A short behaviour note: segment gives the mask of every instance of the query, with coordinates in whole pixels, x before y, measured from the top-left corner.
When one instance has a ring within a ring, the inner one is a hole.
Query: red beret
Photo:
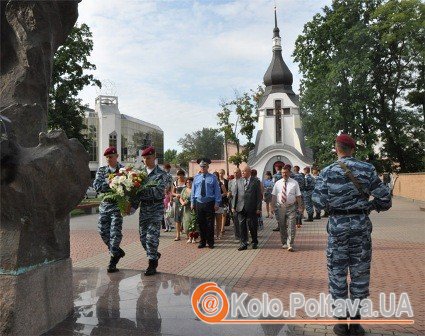
[[[104,156],[115,154],[117,154],[117,150],[116,147],[112,146],[110,147],[108,147],[104,152]]]
[[[150,146],[146,148],[142,151],[141,155],[143,156],[146,156],[155,154],[155,148],[152,146]]]
[[[338,142],[346,145],[352,148],[355,148],[356,146],[356,144],[353,138],[347,134],[340,134],[340,135],[336,137],[336,142]]]

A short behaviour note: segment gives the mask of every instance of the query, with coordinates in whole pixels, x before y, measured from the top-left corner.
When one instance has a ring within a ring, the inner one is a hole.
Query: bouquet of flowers
[[[124,216],[128,214],[131,206],[130,200],[136,197],[143,189],[157,185],[157,183],[152,181],[148,181],[147,177],[147,173],[133,168],[132,165],[124,168],[120,168],[118,173],[109,174],[108,178],[109,186],[111,190],[103,195],[103,201],[105,201],[117,203],[121,213]]]
[[[198,238],[199,237],[199,233],[197,231],[196,216],[194,211],[191,211],[191,215],[188,227],[189,234],[189,238],[194,240]]]

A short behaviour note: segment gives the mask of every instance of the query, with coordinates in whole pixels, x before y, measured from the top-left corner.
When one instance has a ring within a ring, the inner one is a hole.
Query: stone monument
[[[78,16],[78,1],[9,1],[1,1],[1,61],[0,90],[0,114],[7,118],[1,118],[1,145],[0,272],[0,335],[35,335],[45,332],[72,312],[72,267],[70,258],[69,227],[69,213],[81,200],[90,181],[89,158],[82,145],[75,139],[68,140],[62,130],[47,132],[48,91],[50,87],[53,55],[59,46],[63,44]]]

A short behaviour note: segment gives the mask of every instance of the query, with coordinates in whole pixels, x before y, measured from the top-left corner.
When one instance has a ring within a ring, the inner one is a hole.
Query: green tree
[[[228,160],[239,167],[240,164],[248,160],[249,151],[253,149],[255,145],[251,142],[255,128],[255,124],[258,120],[258,103],[260,98],[264,91],[263,87],[259,86],[256,91],[252,90],[241,95],[235,92],[235,98],[230,101],[224,101],[220,103],[221,111],[217,114],[219,129],[224,135],[227,144],[228,141],[235,143],[237,152],[234,156],[230,156]],[[246,137],[248,141],[244,146],[244,150],[241,152],[241,145],[239,135],[242,135]]]
[[[418,43],[419,37],[423,32],[423,6],[419,0],[391,1],[384,2],[380,0],[335,0],[331,7],[325,7],[322,14],[317,14],[304,27],[303,34],[297,38],[294,55],[303,76],[301,83],[301,114],[307,142],[314,150],[316,164],[325,165],[335,160],[331,150],[334,144],[335,135],[342,131],[352,134],[359,142],[357,156],[376,164],[379,170],[390,169],[389,162],[399,162],[402,171],[413,171],[421,169],[418,158],[422,157],[418,146],[423,140],[423,131],[417,125],[423,123],[419,106],[408,108],[409,103],[405,97],[415,89],[420,92],[420,80],[414,80],[409,83],[408,78],[419,78],[421,59],[418,55],[423,54],[423,44]],[[374,147],[380,140],[384,144],[379,155],[375,154]]]
[[[177,155],[178,155],[177,150],[173,149],[167,149],[164,154],[164,162],[173,163],[173,164],[176,163]]]
[[[187,168],[190,161],[203,157],[218,160],[223,159],[224,145],[224,139],[219,130],[212,128],[202,128],[204,129],[188,134],[178,140],[178,144],[182,147],[182,151],[176,158],[177,163],[183,167]]]
[[[100,81],[94,78],[93,74],[85,73],[96,69],[96,66],[87,60],[90,55],[93,48],[92,34],[88,26],[84,24],[74,26],[65,43],[57,51],[54,56],[52,75],[52,84],[49,97],[48,125],[50,129],[63,129],[69,138],[77,138],[87,149],[90,141],[84,134],[85,127],[84,122],[84,106],[78,96],[79,92],[87,85],[94,85],[101,87]]]

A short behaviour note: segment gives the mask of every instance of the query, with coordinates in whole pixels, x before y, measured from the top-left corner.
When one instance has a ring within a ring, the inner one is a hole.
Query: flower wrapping
[[[103,194],[103,201],[116,203],[122,215],[124,216],[128,214],[131,206],[130,199],[134,198],[145,188],[156,186],[158,183],[148,180],[148,174],[131,166],[120,168],[118,173],[109,174],[108,178],[109,186],[111,190]]]

